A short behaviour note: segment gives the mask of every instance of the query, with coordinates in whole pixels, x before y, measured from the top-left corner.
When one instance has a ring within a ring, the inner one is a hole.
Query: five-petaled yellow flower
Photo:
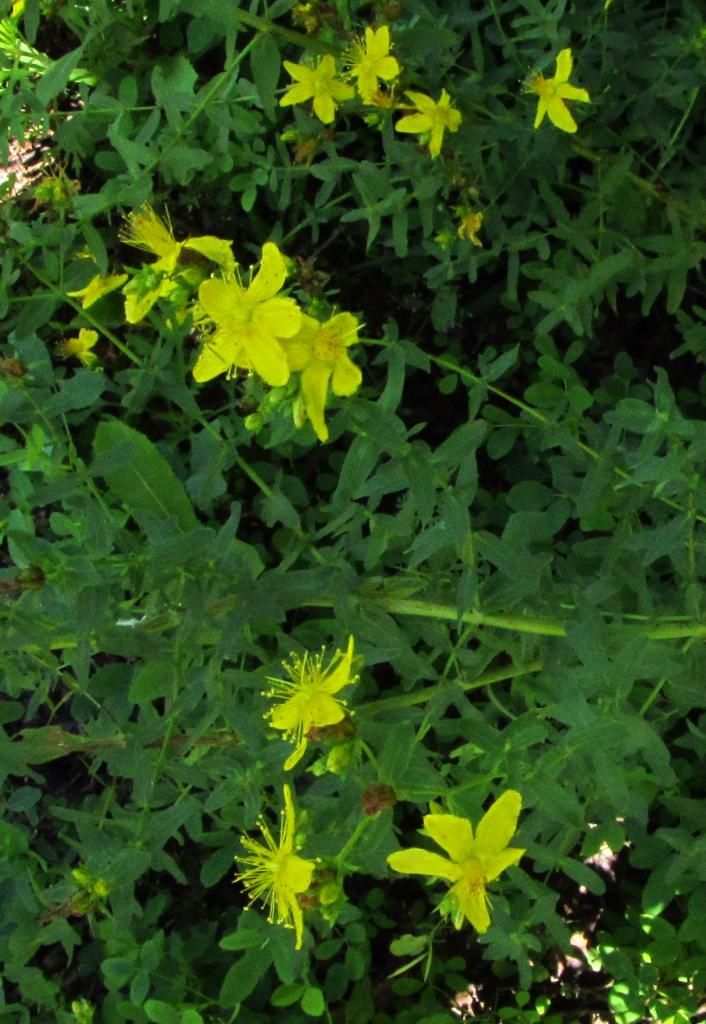
[[[429,814],[424,817],[424,827],[429,836],[448,854],[448,858],[420,848],[398,851],[388,856],[387,861],[392,869],[401,873],[426,875],[443,878],[453,883],[449,895],[455,926],[460,928],[465,917],[481,934],[488,930],[490,923],[486,885],[508,867],[516,863],[524,853],[524,849],[509,847],[508,844],[515,831],[521,806],[521,796],[517,791],[508,790],[498,798],[481,819],[474,838],[472,825],[467,819],[448,814]]]
[[[377,29],[366,27],[364,41],[355,42],[351,49],[350,75],[356,79],[358,91],[362,99],[369,104],[377,92],[379,80],[390,82],[400,74],[399,62],[390,54],[390,35],[388,26],[384,25]]]
[[[204,281],[199,288],[199,304],[206,318],[215,323],[215,330],[206,339],[192,372],[196,382],[205,382],[222,373],[231,374],[236,367],[254,370],[271,386],[281,386],[287,383],[290,369],[280,340],[292,337],[300,328],[301,312],[295,300],[278,296],[287,272],[284,258],[275,243],[267,242],[263,247],[260,269],[250,284],[245,288],[235,274],[224,280],[213,278]]]
[[[528,87],[540,97],[534,124],[534,129],[539,128],[546,114],[557,128],[569,133],[576,133],[577,125],[564,101],[569,100],[581,102],[590,102],[589,93],[584,89],[573,86],[568,82],[572,69],[573,61],[571,49],[567,48],[559,53],[556,60],[556,70],[553,78],[547,80],[540,74],[536,74],[530,79]]]
[[[328,440],[329,434],[324,415],[329,385],[336,396],[343,397],[350,396],[359,388],[362,378],[361,370],[349,359],[346,348],[357,341],[357,335],[360,325],[356,317],[349,313],[338,313],[322,324],[307,316],[303,315],[300,332],[284,345],[290,369],[301,372],[300,392],[303,406],[302,422],[309,419],[319,440],[323,442]]]
[[[450,97],[444,88],[442,92],[438,103],[425,94],[411,91],[405,94],[416,107],[417,112],[403,116],[395,125],[396,130],[406,133],[412,133],[420,135],[428,135],[429,153],[433,160],[440,154],[444,131],[457,132],[463,118],[459,111],[451,105]]]
[[[280,105],[287,106],[303,103],[312,98],[314,114],[326,125],[334,121],[336,104],[353,97],[354,91],[352,87],[336,78],[336,66],[333,56],[327,55],[311,66],[284,61],[284,66],[295,81],[280,100]]]
[[[298,900],[298,895],[305,892],[311,883],[315,862],[298,856],[295,848],[296,828],[296,818],[290,788],[284,784],[284,806],[279,843],[276,843],[266,823],[262,819],[259,824],[265,845],[246,836],[242,838],[243,845],[250,854],[236,859],[247,868],[236,873],[235,880],[239,880],[251,896],[251,900],[262,899],[268,909],[268,920],[294,928],[296,937],[296,949],[301,949],[303,936],[303,915]]]
[[[265,716],[273,728],[283,730],[285,738],[296,742],[296,747],[284,764],[284,769],[289,770],[297,764],[305,753],[308,741],[307,733],[313,728],[333,725],[343,720],[346,714],[346,703],[333,695],[357,679],[352,673],[352,663],[354,655],[354,639],[351,635],[345,653],[337,650],[328,666],[324,668],[323,653],[312,655],[307,652],[302,657],[292,653],[288,661],[283,662],[283,667],[289,676],[289,680],[267,677],[272,686],[264,695],[277,698],[282,702],[268,711]]]
[[[64,340],[57,345],[57,351],[59,355],[65,358],[72,356],[76,358],[85,366],[90,368],[96,365],[98,358],[92,350],[99,338],[98,331],[80,327],[78,335]]]

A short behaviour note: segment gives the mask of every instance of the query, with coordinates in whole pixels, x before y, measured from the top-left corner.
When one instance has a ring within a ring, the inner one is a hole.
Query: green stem
[[[341,47],[330,44],[301,32],[281,26],[267,19],[260,17],[239,9],[232,9],[229,13],[244,26],[251,28],[264,35],[271,34],[278,37],[282,40],[293,44],[317,54],[326,55],[339,55]]]
[[[440,683],[412,692],[400,694],[367,703],[359,708],[356,713],[358,717],[365,717],[376,714],[380,711],[408,707],[425,703],[437,694],[458,689],[467,692],[487,687],[496,683],[542,671],[543,662],[538,660],[523,666],[512,666],[488,672],[467,683],[457,681]]]
[[[566,636],[566,624],[559,620],[509,615],[488,615],[474,611],[459,613],[454,605],[445,605],[419,600],[370,595],[371,601],[389,613],[410,616],[418,616],[430,619],[458,622],[475,626],[483,626],[536,635],[559,636]]]
[[[346,860],[350,852],[354,847],[372,819],[370,816],[363,816],[358,822],[349,838],[334,859],[334,862],[339,870],[344,870],[348,868],[355,870],[355,865],[348,864]]]

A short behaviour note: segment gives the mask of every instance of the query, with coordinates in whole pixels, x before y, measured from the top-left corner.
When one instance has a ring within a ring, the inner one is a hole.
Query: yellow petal
[[[429,152],[432,159],[434,159],[439,156],[441,149],[445,127],[444,125],[437,122],[433,125],[429,142]]]
[[[233,255],[230,241],[213,236],[198,236],[188,238],[184,244],[184,249],[196,251],[219,266],[228,273],[234,273],[236,268],[236,262]]]
[[[448,814],[429,814],[424,817],[424,827],[429,835],[457,864],[467,860],[473,853],[473,836],[471,822],[467,819]]]
[[[204,344],[195,364],[192,372],[194,379],[197,383],[204,383],[223,373],[227,373],[234,364],[237,348],[230,333],[218,329]]]
[[[394,78],[399,74],[400,70],[398,62],[393,56],[385,56],[376,62],[375,69],[375,74],[383,80],[388,81]]]
[[[303,916],[302,911],[296,899],[292,898],[290,902],[290,913],[294,924],[295,934],[295,950],[301,949],[303,942]]]
[[[522,799],[520,793],[514,790],[506,790],[491,806],[484,815],[477,827],[475,844],[478,855],[491,856],[498,853],[506,847],[515,832],[522,803]]]
[[[383,25],[376,30],[366,27],[365,34],[365,42],[367,54],[371,57],[378,59],[385,56],[389,53],[390,43],[390,39],[389,26]]]
[[[336,652],[340,658],[335,657],[331,664],[331,667],[322,680],[321,688],[324,693],[332,694],[337,692],[352,681],[350,677],[352,661],[354,654],[354,638],[350,635],[346,652]]]
[[[315,114],[323,124],[329,124],[333,122],[335,118],[335,106],[334,101],[330,94],[323,94],[319,93],[314,97],[313,108]]]
[[[324,414],[329,380],[332,372],[331,367],[319,361],[314,361],[303,370],[301,376],[301,391],[304,401],[307,415],[319,440],[323,442],[328,441],[329,433],[324,418]]]
[[[292,855],[287,857],[283,863],[280,875],[281,882],[292,893],[301,893],[307,890],[311,882],[315,865],[313,861],[306,860],[296,855]]]
[[[264,301],[253,310],[252,321],[255,326],[266,333],[278,338],[290,338],[298,333],[301,322],[301,311],[295,300],[290,298],[273,298]]]
[[[425,94],[414,91],[408,91],[405,94],[418,109],[420,111],[430,115],[434,114],[437,104],[432,98]]]
[[[285,771],[291,770],[301,759],[305,753],[308,742],[305,737],[285,761],[283,767]]]
[[[490,924],[490,919],[485,891],[483,887],[477,883],[470,886],[466,881],[460,881],[451,890],[463,914],[476,929],[481,934],[487,931]]]
[[[292,78],[299,82],[310,82],[313,75],[313,70],[308,66],[284,60],[283,65]]]
[[[242,299],[243,293],[237,284],[213,278],[205,281],[200,285],[198,295],[200,304],[209,318],[218,323],[232,319],[234,309]]]
[[[279,100],[279,104],[284,107],[306,102],[313,97],[313,89],[309,83],[298,83],[289,87],[287,91]]]
[[[554,78],[555,83],[562,83],[567,81],[571,74],[573,63],[572,52],[570,48],[566,48],[559,53],[556,60],[556,70]]]
[[[568,108],[561,99],[555,97],[547,103],[547,113],[551,122],[558,128],[569,133],[575,133],[577,130],[577,125]]]
[[[395,125],[395,130],[405,133],[421,134],[427,131],[431,128],[431,120],[428,114],[424,113],[404,115]]]
[[[590,98],[587,90],[566,83],[558,86],[556,90],[556,95],[562,98],[580,102],[590,102]]]
[[[273,387],[279,387],[287,383],[290,373],[285,354],[282,347],[275,338],[253,326],[248,331],[244,339],[243,346],[254,369],[264,381]]]
[[[295,817],[295,812],[290,788],[288,784],[284,784],[283,789],[284,807],[282,825],[280,840],[280,848],[291,851],[293,848],[296,828]]]
[[[394,852],[387,857],[387,863],[394,871],[407,874],[419,874],[428,876],[444,878],[455,882],[461,877],[461,870],[459,866],[438,854],[419,848],[413,848]]]
[[[128,279],[128,275],[123,273],[115,275],[95,275],[82,289],[68,292],[66,293],[70,296],[80,298],[82,307],[87,309],[105,295],[120,287]]]
[[[547,112],[547,104],[544,97],[540,97],[535,118],[533,127],[536,129],[540,126]]]
[[[524,849],[508,847],[495,855],[487,859],[483,856],[483,864],[485,876],[488,882],[492,881],[496,878],[508,867],[516,864],[525,853]]]
[[[248,301],[253,303],[262,302],[273,297],[281,288],[286,278],[286,264],[283,256],[277,246],[271,242],[266,242],[262,249],[261,263],[257,274],[247,290]]]

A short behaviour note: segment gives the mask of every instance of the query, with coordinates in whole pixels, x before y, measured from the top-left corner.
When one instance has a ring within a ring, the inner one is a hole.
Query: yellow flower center
[[[538,74],[530,81],[530,89],[542,97],[548,99],[556,95],[558,86],[554,79],[547,79]]]
[[[465,885],[471,893],[483,893],[487,884],[483,867],[479,860],[472,858],[462,863],[463,879]]]
[[[313,352],[316,359],[328,363],[334,363],[345,353],[345,345],[335,331],[328,329],[324,326],[317,333],[315,341],[313,345]]]

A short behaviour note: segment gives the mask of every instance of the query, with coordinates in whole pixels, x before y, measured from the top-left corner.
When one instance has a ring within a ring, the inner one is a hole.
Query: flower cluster
[[[375,29],[366,26],[364,35],[350,46],[344,58],[349,82],[339,77],[334,56],[328,55],[308,63],[283,62],[294,83],[286,89],[279,105],[288,106],[312,102],[313,113],[326,125],[333,123],[338,105],[353,98],[356,91],[363,104],[405,112],[395,125],[397,132],[416,134],[427,146],[432,160],[440,155],[445,132],[457,132],[463,117],[452,103],[449,95],[444,88],[438,100],[418,91],[405,91],[406,103],[397,101],[394,92],[394,84],[403,71],[399,63],[392,54],[389,26],[383,25]],[[573,134],[578,128],[566,104],[567,100],[590,102],[587,90],[568,84],[572,68],[572,52],[568,48],[559,52],[555,76],[548,80],[539,73],[530,78],[526,88],[540,96],[534,127],[538,128],[547,114],[556,127]]]
[[[311,101],[314,114],[326,125],[334,122],[337,105],[354,97],[356,91],[363,103],[372,107],[389,108],[406,112],[394,127],[400,132],[416,134],[427,145],[432,160],[440,155],[445,131],[457,132],[462,120],[461,114],[452,104],[447,92],[443,89],[438,102],[423,93],[409,91],[404,94],[410,103],[398,103],[393,92],[386,91],[386,87],[394,85],[402,70],[398,61],[392,54],[389,26],[383,25],[375,29],[366,26],[364,35],[352,44],[345,57],[348,78],[355,83],[355,88],[338,76],[334,56],[328,55],[307,64],[284,61],[284,66],[294,81],[280,100],[282,107]]]
[[[230,241],[213,236],[190,236],[179,242],[168,225],[149,205],[128,215],[122,237],[125,242],[157,258],[131,273],[96,275],[82,288],[68,293],[86,310],[110,293],[122,289],[127,323],[141,323],[161,298],[167,301],[171,316],[180,324],[190,315],[203,341],[192,372],[197,383],[206,383],[222,373],[231,378],[236,372],[254,373],[272,389],[292,385],[291,409],[297,427],[309,420],[319,441],[329,440],[325,411],[329,393],[342,397],[354,395],[362,382],[361,370],[351,361],[347,349],[358,340],[360,321],[350,313],[337,313],[322,322],[304,313],[295,299],[281,294],[288,271],[286,259],[273,242],[264,243],[258,272],[242,275],[234,257]],[[58,347],[59,355],[76,357],[89,368],[97,365],[99,357],[92,351],[99,338],[96,330],[81,328],[77,336],[66,339]]]

